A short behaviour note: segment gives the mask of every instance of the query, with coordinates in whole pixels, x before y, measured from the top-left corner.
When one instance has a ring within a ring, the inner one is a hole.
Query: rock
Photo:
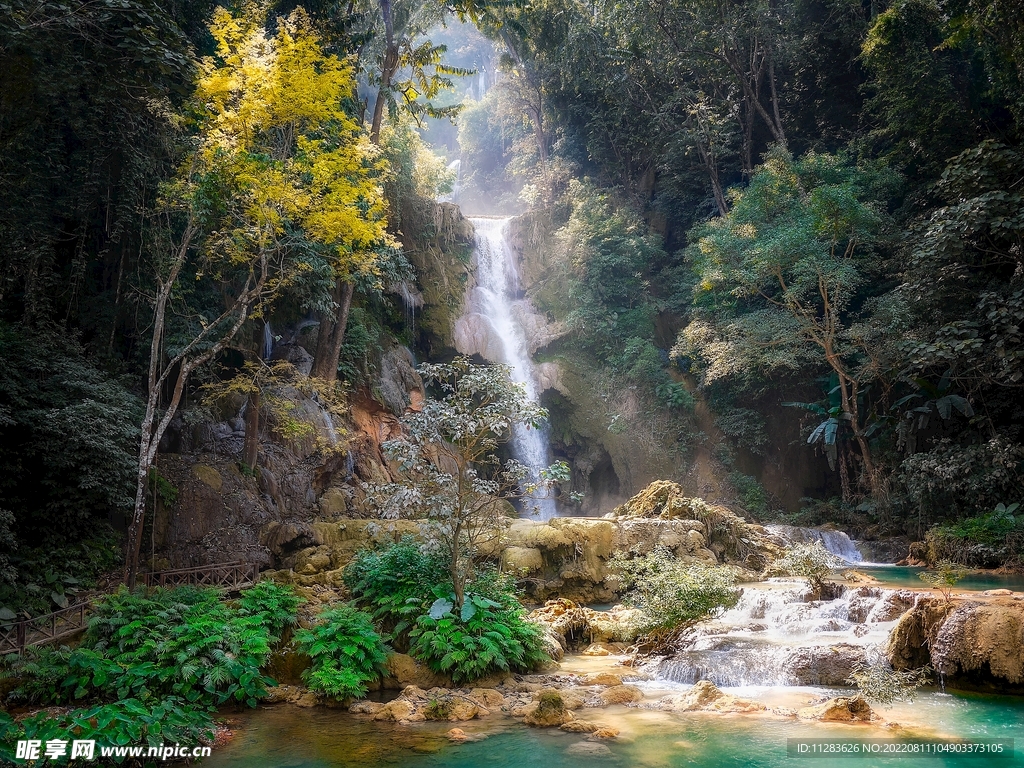
[[[560,725],[560,730],[575,733],[593,733],[599,730],[600,726],[593,722],[582,720],[574,720]]]
[[[583,708],[585,704],[583,696],[578,692],[568,689],[559,689],[547,687],[533,693],[533,697],[535,701],[542,701],[545,697],[552,696],[556,696],[560,697],[564,707],[567,709],[572,710]]]
[[[600,698],[605,705],[623,704],[634,703],[643,699],[643,693],[638,687],[631,685],[619,685],[606,688],[600,694]]]
[[[612,650],[602,643],[594,643],[586,648],[581,654],[585,656],[607,656],[612,654]]]
[[[874,718],[874,714],[863,696],[857,695],[852,697],[837,697],[818,705],[799,709],[797,713],[799,718],[804,719],[826,721],[853,722],[868,722]]]
[[[387,678],[384,686],[394,689],[413,685],[426,689],[437,687],[451,687],[451,680],[435,673],[427,667],[406,654],[393,653],[389,656],[386,662]]]
[[[279,685],[281,686],[268,687],[262,699],[265,704],[275,704],[285,702],[295,702],[302,694],[305,689],[290,685]]]
[[[374,715],[381,711],[385,707],[384,703],[368,701],[359,701],[354,703],[350,706],[348,711],[353,714],[361,714]]]
[[[595,739],[607,739],[616,738],[620,733],[619,729],[611,727],[603,727],[596,730],[592,733],[590,738]]]
[[[543,691],[535,706],[528,706],[523,722],[528,725],[538,727],[547,727],[560,726],[574,719],[573,715],[566,707],[564,701],[558,691],[552,690]]]
[[[767,708],[758,702],[738,698],[724,693],[719,688],[709,681],[704,680],[696,683],[685,693],[667,696],[656,702],[655,706],[659,709],[671,711],[700,711],[726,713],[746,713],[763,711]]]
[[[465,731],[459,728],[453,728],[446,732],[446,736],[451,740],[455,742],[461,742],[465,741],[469,738]]]
[[[197,478],[216,492],[221,492],[223,485],[223,479],[220,473],[214,467],[203,464],[197,464],[193,466],[192,470]]]
[[[343,516],[346,512],[348,507],[348,499],[343,490],[339,488],[329,488],[321,497],[319,503],[321,516],[329,518],[335,518]]]
[[[576,756],[599,757],[608,757],[612,754],[610,749],[604,744],[583,741],[572,745],[566,750],[567,754]]]
[[[448,719],[451,721],[467,721],[479,716],[485,716],[491,713],[487,710],[481,708],[478,704],[471,700],[466,698],[456,698],[451,701],[449,708],[449,714]]]
[[[933,598],[924,598],[910,611],[903,616],[890,635],[887,656],[896,669],[911,669],[929,663],[946,678],[946,684],[956,687],[970,687],[1009,693],[1020,692],[1024,686],[1024,604],[1016,600],[997,597],[991,601],[944,601]]]
[[[398,698],[382,706],[382,708],[372,715],[374,720],[392,720],[396,721],[407,720],[415,713],[415,706],[410,702],[402,698]]]
[[[396,416],[401,416],[412,402],[412,393],[423,394],[423,381],[415,369],[415,361],[410,350],[403,346],[395,346],[385,352],[381,359],[379,374],[377,378],[375,390],[383,404]]]
[[[986,596],[1012,596],[1013,594],[1012,590],[1006,589],[993,589],[987,590],[983,593]]]
[[[830,646],[812,646],[796,648],[787,656],[783,666],[791,672],[797,685],[814,686],[845,686],[853,671],[854,665],[864,660],[865,652],[863,647],[843,643]]]
[[[506,702],[505,697],[499,692],[493,689],[481,688],[473,688],[469,694],[469,698],[473,700],[480,706],[489,710],[496,710],[501,708]]]
[[[585,685],[608,686],[619,686],[623,684],[621,677],[609,672],[601,672],[597,673],[592,673],[584,676],[581,682]]]
[[[543,570],[544,562],[541,550],[533,547],[523,547],[513,546],[503,550],[501,561],[503,570],[512,573],[523,576]]]
[[[290,698],[289,702],[297,706],[305,708],[311,708],[317,706],[319,702],[317,695],[312,692],[307,691],[296,699],[292,700]]]

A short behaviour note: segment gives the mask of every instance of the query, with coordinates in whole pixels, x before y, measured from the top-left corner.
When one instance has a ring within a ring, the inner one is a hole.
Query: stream
[[[870,723],[842,723],[802,720],[784,714],[852,691],[840,686],[849,673],[848,664],[873,647],[881,646],[912,595],[909,591],[854,585],[834,600],[814,601],[802,581],[775,579],[746,586],[738,606],[698,628],[687,647],[671,659],[647,667],[648,679],[636,681],[646,697],[639,707],[614,706],[576,711],[577,718],[620,729],[619,737],[595,742],[583,734],[528,727],[501,712],[466,722],[399,723],[375,721],[337,709],[306,709],[284,704],[227,715],[234,737],[203,764],[215,768],[373,768],[396,765],[408,768],[592,768],[603,765],[624,768],[834,766],[834,758],[793,758],[787,752],[787,739],[1019,739],[1024,738],[1024,698],[926,690],[919,691],[912,702],[873,707],[880,720]],[[775,712],[746,714],[665,711],[645,708],[663,696],[686,691],[696,680],[711,680],[727,693],[761,702]],[[850,766],[1024,766],[1024,740],[1007,759],[960,757],[874,757],[850,762]],[[628,679],[632,670],[617,665],[619,658],[569,655],[561,663],[559,673],[613,672]],[[464,730],[471,740],[458,745],[444,735],[455,725]]]

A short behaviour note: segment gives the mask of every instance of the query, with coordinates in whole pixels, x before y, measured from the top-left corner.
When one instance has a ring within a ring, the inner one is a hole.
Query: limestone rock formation
[[[669,695],[654,703],[654,707],[664,710],[673,711],[695,711],[729,713],[745,713],[765,711],[766,707],[758,702],[741,699],[723,692],[711,682],[704,680],[696,683],[687,691],[681,694]]]
[[[988,602],[964,600],[945,601],[933,598],[921,598],[915,607],[903,616],[891,634],[887,650],[888,659],[896,669],[911,669],[930,663],[936,671],[944,676],[946,684],[952,686],[1014,693],[1024,690],[1024,602],[1004,597],[998,597]]]
[[[849,697],[839,697],[833,698],[821,704],[800,709],[797,713],[798,718],[825,721],[852,722],[870,722],[875,716],[866,700],[861,695]]]

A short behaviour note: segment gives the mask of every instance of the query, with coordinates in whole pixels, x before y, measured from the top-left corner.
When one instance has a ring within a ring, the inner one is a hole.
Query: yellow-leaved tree
[[[326,53],[306,14],[300,9],[278,22],[276,35],[267,35],[263,18],[253,14],[235,16],[221,8],[216,11],[210,28],[217,45],[216,54],[201,61],[194,97],[182,119],[186,149],[176,177],[165,185],[151,227],[149,255],[153,273],[150,299],[153,313],[147,408],[142,427],[135,505],[126,546],[125,581],[131,585],[136,581],[145,509],[145,489],[158,446],[180,402],[190,374],[228,347],[248,320],[264,315],[283,291],[301,291],[303,303],[318,310],[321,322],[312,375],[334,382],[355,280],[376,278],[380,253],[394,245],[388,233],[381,179],[384,163],[362,127],[345,109],[353,103],[355,86],[352,65]]]

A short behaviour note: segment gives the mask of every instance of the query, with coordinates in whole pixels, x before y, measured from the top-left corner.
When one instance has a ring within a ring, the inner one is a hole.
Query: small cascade
[[[864,563],[864,557],[855,544],[845,532],[835,530],[781,525],[770,525],[765,528],[771,533],[781,537],[791,543],[812,543],[816,541],[821,542],[825,549],[850,563]]]
[[[771,580],[766,584],[746,588],[738,604],[715,621],[703,626],[684,648],[673,657],[662,662],[656,670],[659,677],[686,685],[705,680],[724,686],[844,685],[855,663],[863,659],[870,649],[884,645],[899,617],[914,604],[914,594],[908,591],[863,587],[848,589],[835,600],[815,601],[808,585],[782,580]]]
[[[261,355],[261,359],[265,361],[269,361],[273,352],[275,339],[270,325],[268,321],[264,321]]]
[[[351,480],[354,476],[355,471],[354,456],[352,451],[349,449],[346,453],[346,481]]]
[[[530,399],[538,400],[539,389],[524,330],[517,319],[513,294],[519,283],[511,248],[504,237],[508,219],[471,218],[477,237],[475,252],[477,285],[471,296],[471,313],[486,326],[486,335],[489,339],[481,353],[486,359],[510,365],[513,382],[523,385]],[[511,446],[515,458],[531,470],[533,484],[540,482],[539,471],[551,464],[550,448],[547,427],[533,429],[519,424],[515,429]],[[525,513],[545,521],[557,515],[555,501],[543,490],[524,500]]]
[[[453,184],[451,193],[442,197],[441,202],[448,202],[459,203],[461,192],[461,158],[457,158],[446,165],[448,170],[455,172],[455,180]]]
[[[401,298],[405,312],[405,321],[415,336],[415,330],[416,310],[424,307],[424,297],[417,289],[414,283],[407,280],[403,280],[392,285],[390,290]]]

